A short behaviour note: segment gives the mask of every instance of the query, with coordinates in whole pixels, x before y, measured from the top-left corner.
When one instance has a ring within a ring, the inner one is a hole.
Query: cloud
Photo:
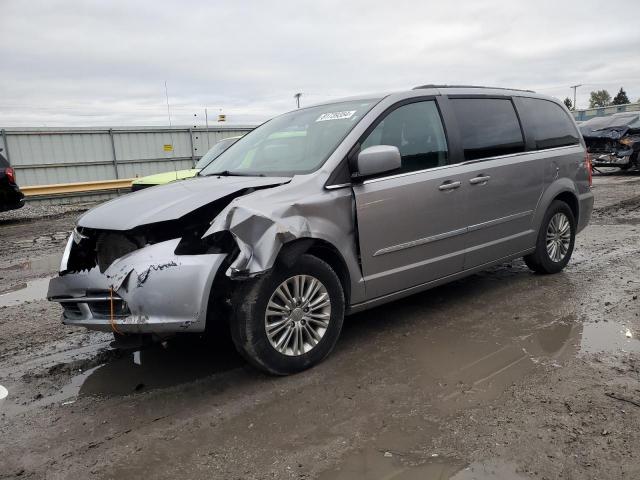
[[[353,94],[406,89],[423,83],[471,84],[528,88],[561,98],[572,95],[569,86],[580,82],[578,105],[586,106],[589,90],[607,88],[613,94],[623,85],[633,101],[640,97],[640,30],[624,24],[617,12],[624,11],[626,18],[638,18],[640,4],[632,0],[617,3],[615,12],[592,0],[529,3],[509,1],[485,0],[439,4],[422,1],[257,1],[36,1],[4,0],[0,28],[0,126],[129,125],[162,125],[167,123],[164,84],[167,80],[174,124],[202,124],[206,106],[212,116],[222,111],[232,123],[256,123],[294,107],[293,93],[303,92],[302,105]]]

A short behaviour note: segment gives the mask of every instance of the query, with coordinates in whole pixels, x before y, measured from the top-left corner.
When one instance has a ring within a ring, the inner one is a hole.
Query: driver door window
[[[439,112],[434,101],[421,101],[401,106],[389,113],[371,132],[361,145],[361,150],[375,145],[388,145],[397,147],[401,153],[402,161],[400,173],[423,170],[440,166],[446,165],[448,154],[446,139]]]

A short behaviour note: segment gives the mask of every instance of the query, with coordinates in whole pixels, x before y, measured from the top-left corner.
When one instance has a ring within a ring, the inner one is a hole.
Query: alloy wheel
[[[557,263],[563,260],[568,252],[571,241],[571,225],[566,215],[561,212],[557,212],[551,219],[548,225],[546,235],[546,247],[549,257],[552,261]]]
[[[282,282],[270,297],[265,314],[265,327],[267,336],[272,347],[281,354],[289,356],[299,356],[309,352],[320,342],[327,330],[331,316],[331,302],[327,289],[317,278],[307,275],[295,275]]]

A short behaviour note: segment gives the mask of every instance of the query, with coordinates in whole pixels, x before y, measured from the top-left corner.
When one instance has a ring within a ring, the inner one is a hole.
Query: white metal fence
[[[23,186],[110,180],[139,177],[161,172],[191,168],[204,153],[219,140],[227,137],[241,135],[251,130],[254,126],[217,126],[205,128],[168,127],[164,128],[152,127],[86,128],[12,128],[0,129],[0,147],[16,171],[19,184]]]
[[[616,113],[631,112],[636,112],[640,111],[640,102],[621,105],[612,105],[605,107],[598,107],[590,109],[582,109],[573,111],[574,118],[578,121],[584,121],[595,117],[612,115]]]

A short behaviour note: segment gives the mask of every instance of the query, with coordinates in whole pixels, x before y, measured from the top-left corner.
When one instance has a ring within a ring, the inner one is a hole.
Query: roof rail
[[[527,92],[532,93],[536,93],[532,90],[518,89],[513,88],[497,87],[480,86],[472,85],[455,85],[433,84],[428,84],[424,85],[413,87],[413,90],[421,89],[436,88],[472,88],[485,89],[506,90]]]

